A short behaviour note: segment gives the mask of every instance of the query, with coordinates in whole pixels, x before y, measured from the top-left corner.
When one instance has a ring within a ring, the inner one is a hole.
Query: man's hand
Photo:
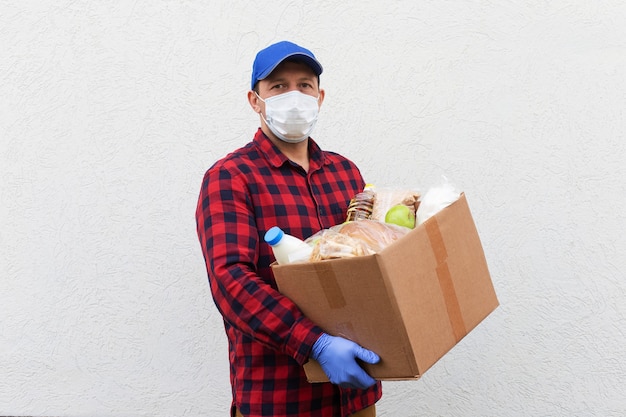
[[[379,362],[380,358],[376,353],[366,349],[351,341],[341,337],[336,337],[323,333],[313,346],[311,356],[314,359],[318,361],[331,382],[345,388],[359,388],[364,389],[373,385],[376,381],[365,372],[357,362],[357,358],[367,363],[372,364]]]

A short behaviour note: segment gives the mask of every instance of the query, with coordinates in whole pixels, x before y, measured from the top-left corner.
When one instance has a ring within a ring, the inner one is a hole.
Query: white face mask
[[[265,103],[265,109],[266,117],[263,119],[271,131],[280,139],[289,143],[298,143],[306,140],[317,122],[319,107],[318,102],[318,98],[294,90],[286,93],[270,97],[264,100],[257,94],[258,98]]]

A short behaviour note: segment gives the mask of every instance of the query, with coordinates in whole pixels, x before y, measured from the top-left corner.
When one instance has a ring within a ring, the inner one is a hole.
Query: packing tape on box
[[[461,310],[447,262],[448,255],[436,216],[432,216],[424,224],[437,264],[436,271],[445,302],[454,337],[457,342],[467,333]]]
[[[318,278],[319,277],[324,277],[320,281],[321,286],[328,304],[331,309],[336,309],[344,307],[346,305],[346,301],[337,280],[336,272],[331,266],[331,262],[322,262],[320,263],[314,263]]]

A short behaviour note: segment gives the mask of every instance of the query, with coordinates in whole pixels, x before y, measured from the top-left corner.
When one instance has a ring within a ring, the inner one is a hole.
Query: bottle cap
[[[283,238],[284,234],[284,233],[278,226],[274,226],[268,230],[264,236],[264,240],[269,244],[273,246],[277,244]]]

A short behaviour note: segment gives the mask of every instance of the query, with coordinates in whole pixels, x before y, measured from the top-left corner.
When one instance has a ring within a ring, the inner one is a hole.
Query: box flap
[[[442,212],[433,217],[432,222],[426,221],[425,226],[436,255],[440,280],[445,282],[449,289],[443,291],[454,292],[455,297],[452,301],[447,303],[450,317],[457,342],[480,323],[484,318],[496,308],[499,304],[491,278],[481,242],[466,199],[464,193],[459,200],[448,210]]]

